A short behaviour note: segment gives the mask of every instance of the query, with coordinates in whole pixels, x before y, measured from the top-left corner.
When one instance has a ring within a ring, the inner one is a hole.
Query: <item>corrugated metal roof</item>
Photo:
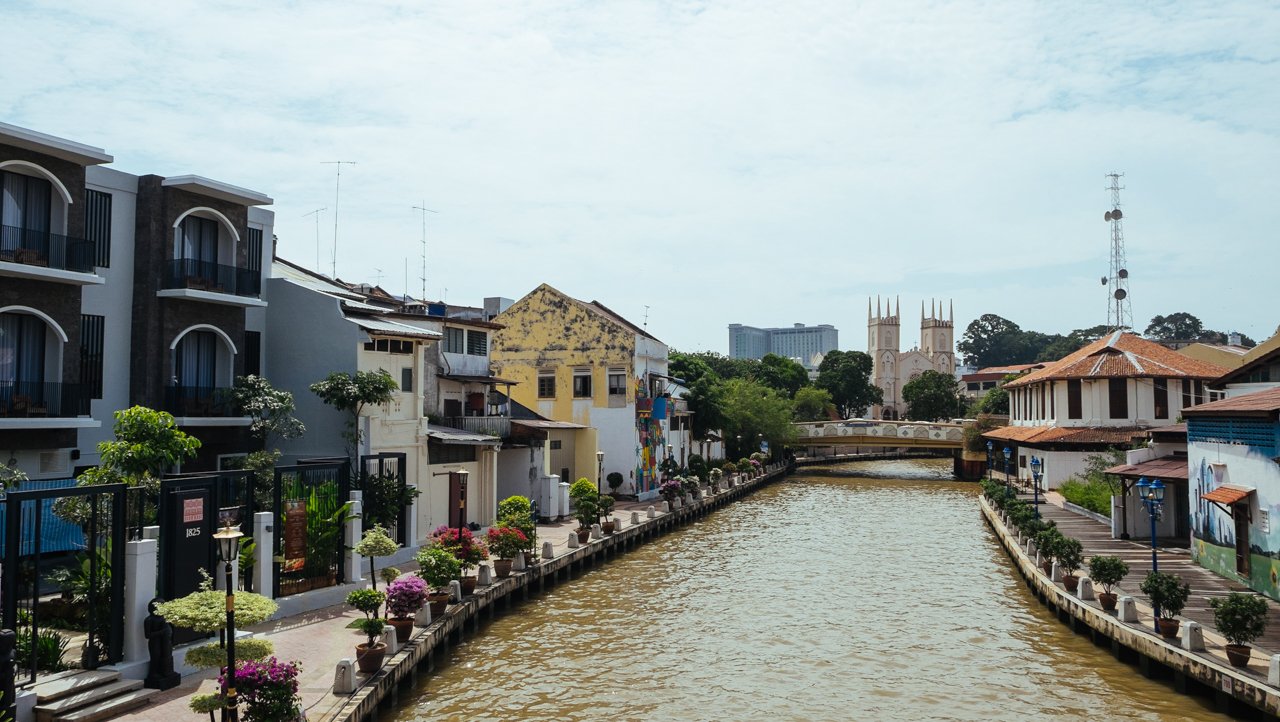
[[[381,335],[386,335],[426,339],[440,339],[443,334],[386,320],[363,317],[347,317],[348,321],[368,331]]]
[[[1111,467],[1105,470],[1106,473],[1129,477],[1142,477],[1183,480],[1188,479],[1188,460],[1186,456],[1168,456],[1133,464],[1123,464]]]
[[[502,442],[499,437],[473,433],[449,427],[438,426],[429,424],[427,428],[427,436],[447,444],[476,445],[494,445]]]
[[[533,428],[544,429],[584,429],[589,427],[575,423],[559,421],[536,419],[518,419],[512,418],[511,423]]]

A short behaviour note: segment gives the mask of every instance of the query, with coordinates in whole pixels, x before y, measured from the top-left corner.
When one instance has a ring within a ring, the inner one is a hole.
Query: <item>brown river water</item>
[[[576,577],[481,627],[480,633],[437,657],[437,668],[381,719],[398,720],[925,720],[1225,720],[1202,700],[1178,694],[1165,683],[1150,681],[1057,621],[1027,590],[977,511],[977,485],[950,480],[950,461],[855,462],[798,474]]]

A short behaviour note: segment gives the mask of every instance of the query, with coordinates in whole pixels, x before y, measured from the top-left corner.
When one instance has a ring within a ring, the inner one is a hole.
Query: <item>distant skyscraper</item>
[[[796,360],[810,370],[815,370],[825,354],[838,348],[838,330],[831,325],[806,326],[797,322],[792,327],[774,328],[760,328],[736,324],[729,324],[729,354],[731,358],[758,359],[769,353]]]

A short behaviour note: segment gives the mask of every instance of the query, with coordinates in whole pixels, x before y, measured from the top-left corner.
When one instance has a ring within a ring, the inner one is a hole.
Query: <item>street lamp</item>
[[[1034,518],[1039,520],[1040,516],[1038,509],[1038,491],[1040,483],[1043,464],[1042,460],[1032,455],[1030,463],[1031,472],[1033,477],[1033,504]]]
[[[989,439],[986,443],[986,448],[988,467],[988,479],[993,478],[993,442]]]
[[[1152,561],[1152,573],[1158,572],[1157,547],[1157,520],[1161,518],[1165,486],[1159,479],[1152,479],[1149,483],[1146,477],[1140,477],[1135,486],[1145,506],[1150,518]],[[1156,619],[1155,623],[1156,631],[1159,632],[1159,607],[1153,603],[1153,613]]]
[[[465,468],[452,473],[457,475],[459,494],[459,510],[457,540],[460,548],[463,542],[463,536],[462,532],[465,525],[467,492],[469,473]]]
[[[1012,482],[1010,482],[1009,471],[1009,465],[1012,452],[1009,446],[1005,446],[1002,451],[1004,460],[1004,470],[1005,482],[1007,486],[1007,495],[1009,499],[1012,499],[1014,495]]]
[[[605,453],[601,450],[597,450],[596,455],[598,465],[597,472],[597,494],[601,494],[601,482],[603,463]]]
[[[238,722],[238,712],[234,679],[235,669],[235,616],[233,574],[233,564],[239,555],[239,540],[243,535],[239,529],[231,526],[229,519],[226,526],[213,535],[218,545],[220,555],[224,562],[224,575],[226,594],[226,637],[227,665],[223,683],[223,694],[225,701],[222,711],[222,722]]]

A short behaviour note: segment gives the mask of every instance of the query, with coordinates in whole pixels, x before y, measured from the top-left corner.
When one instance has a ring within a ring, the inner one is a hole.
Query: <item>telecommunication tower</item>
[[[1118,184],[1123,173],[1112,172],[1106,176],[1110,182],[1108,189],[1111,194],[1111,209],[1104,214],[1104,219],[1111,224],[1111,247],[1109,276],[1102,276],[1101,283],[1108,288],[1108,307],[1107,326],[1111,329],[1127,330],[1132,328],[1132,312],[1129,298],[1128,283],[1129,274],[1126,262],[1123,235],[1123,214],[1120,208],[1120,191],[1124,188]]]

